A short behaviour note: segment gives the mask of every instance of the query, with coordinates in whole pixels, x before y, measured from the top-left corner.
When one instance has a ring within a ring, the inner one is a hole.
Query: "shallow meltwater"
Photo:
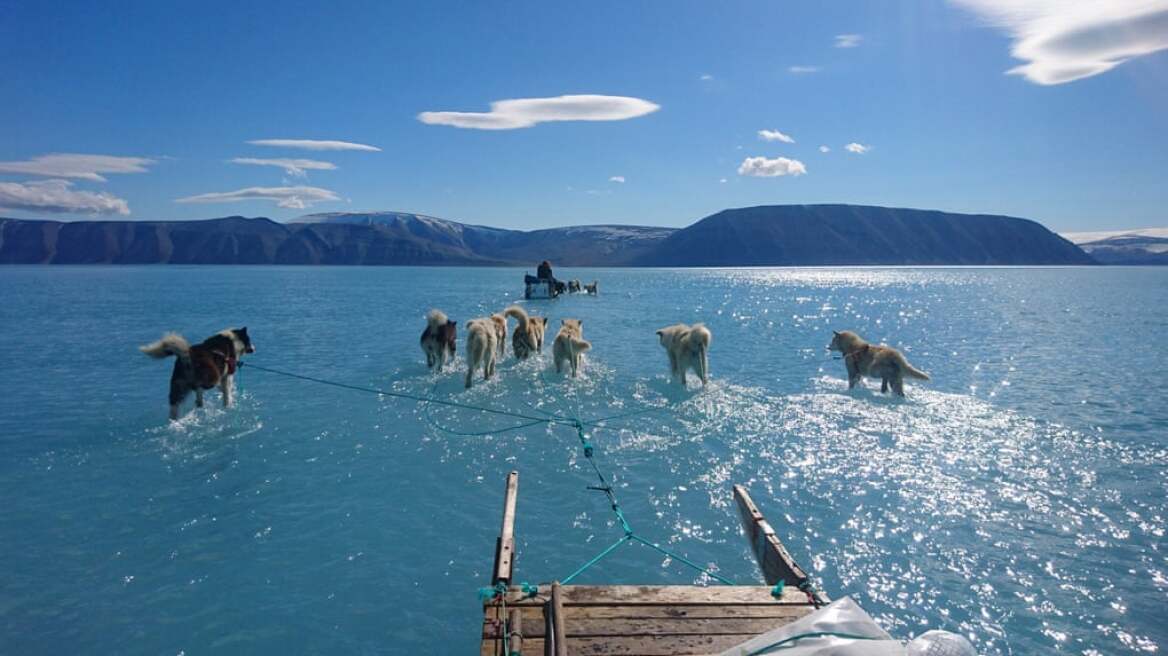
[[[429,652],[439,637],[453,654],[477,650],[481,619],[476,590],[489,582],[505,474],[519,470],[516,578],[534,583],[562,579],[623,535],[571,424],[578,419],[635,532],[735,583],[762,583],[739,526],[729,487],[744,483],[795,557],[833,599],[849,594],[891,634],[904,640],[936,627],[962,633],[984,654],[1155,653],[1168,645],[1163,615],[1168,589],[1164,534],[1168,513],[1168,409],[1151,373],[1168,366],[1168,355],[1149,348],[1168,328],[1168,272],[1151,269],[940,269],[594,270],[568,276],[601,280],[603,293],[525,305],[556,329],[561,318],[583,318],[583,337],[593,344],[576,379],[553,371],[549,341],[540,357],[519,363],[509,352],[494,378],[465,389],[463,354],[444,373],[427,372],[417,341],[428,309],[437,306],[462,325],[518,300],[522,271],[494,269],[20,267],[0,275],[6,375],[0,382],[2,462],[0,650],[6,653]],[[134,350],[169,329],[198,338],[245,323],[258,348],[252,364],[363,388],[332,387],[242,366],[237,407],[222,409],[217,393],[175,425],[165,422],[168,368]],[[905,399],[879,394],[879,380],[848,391],[842,362],[825,351],[833,329],[849,329],[900,349],[932,382],[909,381]],[[578,583],[717,583],[708,576],[642,545],[629,544],[580,576]],[[673,385],[654,329],[698,320],[712,329],[710,384]],[[440,398],[509,415],[423,403],[396,395]],[[179,284],[195,286],[188,303],[167,302]]]

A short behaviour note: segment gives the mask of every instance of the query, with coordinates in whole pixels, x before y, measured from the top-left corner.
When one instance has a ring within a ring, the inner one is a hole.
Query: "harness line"
[[[669,558],[674,559],[726,585],[733,585],[732,581],[715,572],[640,536],[634,531],[626,517],[612,486],[595,461],[595,448],[585,435],[585,426],[600,427],[605,422],[668,409],[668,406],[657,406],[621,413],[587,421],[581,420],[574,408],[567,404],[558,396],[552,397],[567,416],[532,408],[546,416],[540,417],[509,411],[440,399],[433,396],[423,396],[337,382],[253,364],[249,362],[246,367],[269,373],[349,390],[504,416],[526,420],[522,423],[507,427],[478,432],[459,431],[442,425],[432,417],[430,407],[426,406],[425,417],[432,427],[450,434],[464,436],[481,436],[524,429],[541,424],[571,426],[575,429],[585,457],[601,484],[587,488],[604,493],[624,535],[562,580],[562,584],[567,584],[602,560],[624,543],[634,542],[647,546]],[[489,598],[505,598],[506,588],[502,584],[494,588],[485,588],[479,592]],[[546,387],[548,383],[541,370],[540,379]],[[237,366],[242,369],[245,363],[240,359]]]

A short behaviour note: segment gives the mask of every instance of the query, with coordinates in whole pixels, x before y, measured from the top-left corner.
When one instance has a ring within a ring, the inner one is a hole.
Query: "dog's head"
[[[247,354],[254,353],[256,349],[251,341],[246,327],[242,327],[230,331],[235,342],[236,349],[240,354],[247,353]]]
[[[833,337],[827,348],[830,351],[837,351],[843,353],[853,350],[859,345],[863,344],[863,340],[855,333],[851,331],[833,331]]]

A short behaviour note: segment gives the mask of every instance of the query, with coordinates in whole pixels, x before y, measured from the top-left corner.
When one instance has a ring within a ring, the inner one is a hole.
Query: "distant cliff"
[[[583,226],[530,231],[508,230],[464,224],[422,215],[391,212],[316,214],[285,225],[263,218],[231,217],[197,221],[94,221],[72,222],[0,219],[0,263],[105,264],[315,264],[358,265],[531,265],[545,258],[563,266],[701,266],[1086,264],[1095,262],[1079,248],[1033,221],[1018,218],[848,205],[811,205],[807,206],[768,206],[721,211],[684,229],[632,226]]]
[[[1094,264],[1093,260],[1079,248],[1034,221],[1004,216],[955,214],[936,211],[845,205],[784,205],[724,210],[673,234],[637,262],[642,265],[673,266],[946,265]]]

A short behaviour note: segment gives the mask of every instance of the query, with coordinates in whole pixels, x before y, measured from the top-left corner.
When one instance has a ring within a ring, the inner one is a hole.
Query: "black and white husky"
[[[192,390],[196,395],[196,407],[203,407],[203,391],[219,386],[222,394],[224,406],[229,408],[232,402],[233,379],[238,363],[243,354],[256,352],[245,327],[237,329],[226,329],[202,342],[192,346],[178,333],[168,333],[156,342],[139,347],[141,351],[154,358],[176,357],[170,383],[169,401],[171,421],[177,420],[180,406]]]
[[[420,345],[425,355],[428,367],[432,369],[436,367],[438,371],[442,371],[448,359],[455,357],[456,349],[457,322],[448,319],[447,315],[436,309],[431,309],[427,315],[427,326],[420,337]]]

